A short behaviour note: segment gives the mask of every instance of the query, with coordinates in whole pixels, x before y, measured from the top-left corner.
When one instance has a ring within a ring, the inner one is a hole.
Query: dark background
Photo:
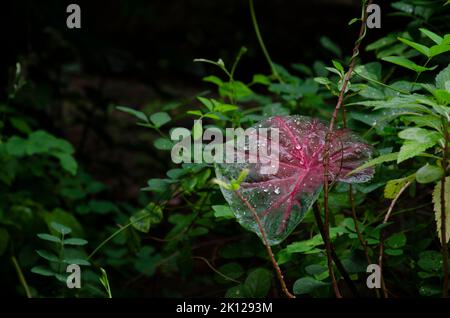
[[[122,0],[104,1],[75,1],[81,8],[81,29],[67,29],[66,24],[66,7],[71,1],[15,1],[5,4],[2,18],[5,48],[3,52],[8,70],[1,79],[2,94],[6,94],[17,61],[21,62],[28,81],[30,101],[18,103],[24,112],[31,115],[50,132],[70,140],[76,148],[76,156],[88,172],[110,185],[119,199],[135,199],[146,180],[164,172],[170,164],[164,155],[154,150],[151,144],[153,132],[136,126],[131,118],[114,110],[114,105],[123,105],[142,109],[149,113],[158,111],[163,106],[172,101],[190,102],[190,98],[202,91],[210,89],[212,85],[202,82],[202,76],[218,73],[214,67],[192,62],[194,58],[222,59],[230,64],[242,45],[249,49],[240,63],[236,75],[239,80],[250,81],[253,73],[270,74],[270,69],[260,48],[252,25],[248,2],[244,0],[126,1]],[[287,67],[298,62],[308,65],[319,59],[329,64],[334,56],[319,45],[320,36],[327,36],[340,46],[344,56],[349,56],[358,32],[358,25],[348,26],[350,19],[360,16],[360,2],[356,0],[317,0],[313,1],[257,0],[254,7],[266,45],[274,61]],[[382,1],[382,28],[371,30],[366,43],[378,38],[392,29],[388,2]]]

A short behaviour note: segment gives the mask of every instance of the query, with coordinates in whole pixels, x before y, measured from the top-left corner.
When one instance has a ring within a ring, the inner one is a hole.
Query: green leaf
[[[326,286],[330,285],[329,284],[319,281],[311,277],[304,277],[299,279],[294,283],[293,292],[298,295],[308,294],[319,288]]]
[[[54,156],[58,158],[63,169],[73,175],[76,175],[78,167],[78,165],[76,161],[72,155],[66,153],[62,153],[56,152],[58,153],[53,153]]]
[[[405,246],[406,242],[406,237],[404,233],[400,232],[401,233],[397,233],[389,237],[385,242],[386,246],[387,246],[392,249],[398,249]]]
[[[52,242],[61,243],[60,237],[59,239],[58,237],[48,234],[44,233],[40,233],[36,235],[40,238],[40,239]]]
[[[416,156],[420,154],[437,143],[437,139],[436,141],[425,142],[409,141],[405,141],[401,148],[397,159],[397,163],[400,163],[408,159]]]
[[[434,131],[426,130],[428,129],[413,127],[415,128],[408,128],[400,132],[399,132],[398,136],[403,139],[409,140],[416,141],[420,143],[436,142],[439,140],[440,136],[439,132]]]
[[[439,89],[443,89],[449,91],[450,93],[450,63],[448,66],[438,73],[438,74],[435,79],[436,83],[436,87]]]
[[[204,114],[199,110],[190,110],[185,113],[196,116],[200,116],[200,117]]]
[[[232,262],[234,263],[228,263],[219,267],[218,271],[224,275],[230,278],[235,280],[242,276],[244,274],[244,270],[242,266],[240,264],[236,263]],[[227,278],[217,274],[216,276],[215,274],[215,279],[220,283],[229,283],[231,279],[227,279]]]
[[[162,219],[162,211],[161,207],[156,205],[152,201],[143,209],[138,212],[134,215],[130,217],[130,221],[135,229],[139,231],[144,233],[148,233],[151,225],[160,223]]]
[[[342,54],[340,47],[334,43],[331,39],[325,36],[322,36],[319,41],[322,46],[333,53],[337,56],[340,57]]]
[[[155,178],[153,179],[148,180],[147,185],[148,183],[148,187],[147,187],[142,190],[148,191],[152,191],[160,193],[165,192],[169,189],[170,184],[176,182],[176,180]]]
[[[443,40],[444,39],[435,33],[424,28],[419,28],[419,29],[421,32],[422,33],[429,38],[438,45],[442,43]]]
[[[264,268],[257,268],[250,273],[245,281],[245,285],[248,291],[248,296],[250,297],[261,298],[267,296],[271,286],[271,281],[272,275],[271,271]]]
[[[434,208],[436,224],[438,235],[441,243],[442,241],[442,236],[441,227],[442,221],[441,214],[442,216],[441,193],[441,188],[442,184],[439,180],[435,186],[433,193],[432,200],[434,204]],[[449,176],[445,178],[445,195],[444,193],[445,201],[445,209],[446,221],[445,225],[446,239],[446,243],[448,243],[450,238],[450,178]]]
[[[220,103],[216,105],[214,109],[217,112],[224,113],[226,112],[238,110],[239,108],[238,106],[229,104]]]
[[[155,148],[159,149],[160,150],[171,150],[173,146],[173,142],[167,138],[159,138],[155,140],[154,143]]]
[[[415,175],[414,174],[407,177],[396,179],[391,180],[387,182],[385,187],[384,190],[384,194],[385,198],[392,199],[394,199],[400,191],[405,185],[408,182],[413,180]]]
[[[45,250],[36,250],[37,254],[43,258],[51,262],[60,262],[59,258],[55,255]]]
[[[148,120],[147,116],[143,112],[127,107],[121,106],[117,106],[116,109],[120,111],[124,112],[133,116],[145,122],[148,122]]]
[[[233,219],[234,219],[234,215],[232,209],[227,205],[213,205],[212,208],[214,211],[214,215],[216,218]]]
[[[212,111],[214,108],[214,104],[215,104],[213,100],[211,99],[206,98],[198,96],[197,99],[210,111]]]
[[[342,75],[344,72],[344,68],[341,63],[335,60],[332,60],[332,63],[336,70],[337,69]]]
[[[14,137],[9,138],[5,145],[6,152],[12,156],[14,156],[18,157],[26,155],[27,153],[28,142],[24,139],[16,136],[12,136]]]
[[[245,97],[246,97],[253,94],[253,91],[246,85],[242,82],[238,81],[235,81],[231,82],[225,83],[219,88],[219,92],[222,97],[234,97],[238,99]]]
[[[450,51],[450,45],[446,45],[440,44],[442,45],[435,45],[430,48],[429,53],[429,57],[432,58],[443,53]]]
[[[386,162],[398,160],[397,159],[399,153],[398,152],[394,152],[394,153],[385,154],[371,160],[360,166],[354,170],[347,174],[349,175],[353,174],[370,167]]]
[[[402,42],[408,45],[424,55],[428,57],[430,57],[430,49],[427,47],[423,45],[409,40],[404,38],[399,37],[398,39]]]
[[[387,56],[382,58],[382,60],[401,66],[409,69],[414,71],[418,73],[421,72],[434,69],[436,67],[428,68],[430,67],[425,67],[418,65],[407,58],[395,56]]]
[[[165,112],[159,112],[152,114],[150,117],[150,121],[154,124],[156,128],[158,128],[171,121],[171,118],[169,114]]]
[[[253,77],[252,81],[253,83],[257,83],[265,85],[269,85],[271,82],[268,76],[260,74],[255,74]]]
[[[381,48],[385,47],[392,44],[396,42],[396,38],[393,36],[390,35],[379,39],[372,43],[368,45],[367,44],[366,51],[368,51],[377,50]]]
[[[208,82],[215,84],[220,87],[223,83],[223,81],[219,78],[216,76],[211,76],[213,75],[205,77],[204,76],[203,81]]]
[[[70,239],[65,239],[64,242],[65,245],[70,245],[83,246],[87,244],[88,242],[89,241],[79,238],[68,238]]]
[[[388,255],[394,256],[398,256],[403,254],[403,250],[399,249],[386,249],[384,252]]]
[[[64,225],[57,222],[51,222],[50,225],[50,227],[54,229],[57,232],[63,235],[66,235],[72,232],[72,229]]]
[[[423,183],[423,184],[432,182],[436,180],[440,179],[444,172],[442,168],[434,165],[431,165],[427,163],[427,164],[418,169],[416,173],[416,179],[418,183]]]
[[[66,264],[74,264],[79,265],[90,266],[91,264],[90,262],[84,259],[78,258],[66,258],[62,261]]]
[[[44,266],[36,266],[32,268],[31,267],[31,272],[44,276],[54,276],[55,274],[51,269],[43,267]]]

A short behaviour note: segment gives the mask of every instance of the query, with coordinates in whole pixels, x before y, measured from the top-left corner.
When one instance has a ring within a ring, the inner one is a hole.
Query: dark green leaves
[[[156,224],[160,222],[162,218],[162,209],[158,206],[151,202],[143,209],[138,212],[129,219],[131,223],[134,228],[141,232],[148,233],[151,225]]]
[[[304,277],[299,279],[294,283],[294,285],[293,290],[295,294],[300,295],[305,294],[309,294],[313,292],[317,289],[323,287],[330,285],[328,284],[317,280],[311,277]]]

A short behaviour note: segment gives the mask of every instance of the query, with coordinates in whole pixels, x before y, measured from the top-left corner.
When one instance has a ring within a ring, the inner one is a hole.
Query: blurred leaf
[[[148,122],[148,118],[147,117],[143,112],[136,110],[132,108],[121,106],[117,106],[116,109],[120,111],[124,112],[133,116],[145,122]]]
[[[168,113],[164,112],[159,112],[152,114],[150,117],[150,121],[154,124],[156,128],[158,128],[171,121],[171,118]]]
[[[265,297],[268,293],[271,286],[271,281],[272,275],[271,271],[264,268],[257,268],[250,273],[245,281],[245,285],[247,289],[248,293],[248,297],[260,298]]]
[[[305,277],[298,279],[294,284],[293,290],[294,294],[300,295],[304,294],[308,294],[319,288],[326,286],[330,285],[329,284],[319,281],[311,277]]]

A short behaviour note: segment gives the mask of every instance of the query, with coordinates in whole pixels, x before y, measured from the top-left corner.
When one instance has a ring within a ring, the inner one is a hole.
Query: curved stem
[[[329,150],[332,135],[338,112],[339,112],[343,103],[346,90],[356,63],[356,58],[359,53],[359,48],[362,40],[365,36],[366,32],[367,10],[366,11],[367,6],[371,4],[372,1],[362,0],[361,24],[358,38],[355,43],[347,72],[344,78],[343,83],[330,123],[327,135],[326,135],[323,164],[324,164],[324,209],[325,215],[324,226],[326,237],[329,238],[329,183],[329,161],[330,157]],[[330,240],[328,239],[326,243],[327,257],[328,268],[330,276],[332,280],[334,292],[337,298],[341,298],[342,297],[335,279],[332,263],[331,254],[331,247]],[[345,121],[345,107],[343,107],[343,117]]]
[[[267,50],[260,32],[255,13],[253,0],[249,0],[250,11],[251,15],[252,21],[258,41],[264,54],[266,59],[270,66],[273,74],[277,79],[280,83],[284,83],[284,82],[278,73],[274,64],[271,59],[269,54]]]
[[[12,255],[11,260],[16,270],[19,280],[25,291],[27,298],[33,298],[28,285],[22,271],[18,262],[15,256],[13,256]]]
[[[380,235],[379,255],[378,264],[380,268],[381,274],[381,283],[383,291],[384,297],[388,299],[388,291],[385,282],[383,272],[383,265],[384,243],[384,237],[383,230],[381,230]],[[390,217],[394,207],[397,201],[401,195],[409,186],[412,182],[413,181],[408,181],[400,190],[392,201],[386,214],[382,224],[386,224],[388,221]]]
[[[236,195],[237,195],[248,208],[251,212],[258,226],[262,239],[267,251],[268,255],[277,274],[277,276],[283,291],[288,298],[296,298],[288,289],[285,282],[283,275],[279,266],[275,259],[275,258],[270,245],[267,239],[265,231],[263,227],[260,219],[256,211],[252,205],[243,197],[239,190],[235,190]]]

